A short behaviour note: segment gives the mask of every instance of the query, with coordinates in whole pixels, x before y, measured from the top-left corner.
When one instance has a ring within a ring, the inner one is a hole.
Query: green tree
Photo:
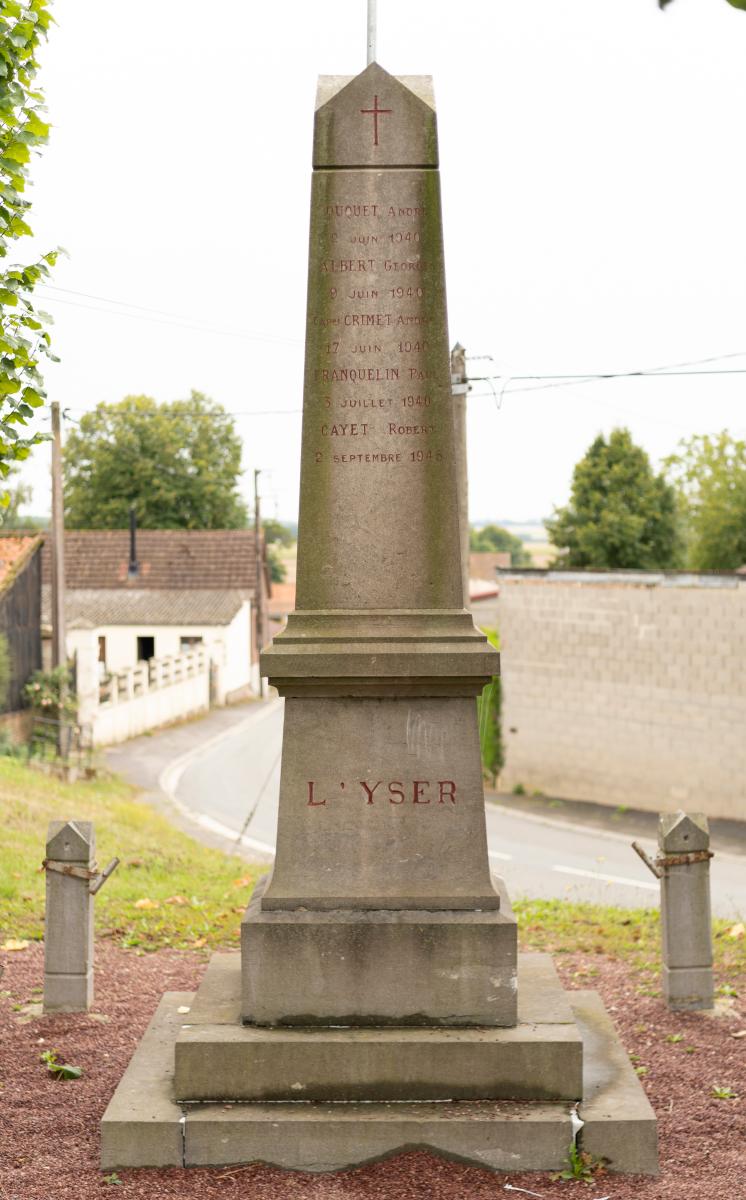
[[[0,0],[0,260],[0,392],[0,476],[4,479],[14,463],[27,458],[32,447],[46,438],[45,434],[28,430],[28,422],[46,398],[39,363],[44,355],[56,361],[50,351],[50,335],[44,327],[50,318],[33,307],[32,296],[37,283],[47,275],[56,258],[55,250],[44,255],[37,262],[25,266],[6,262],[13,242],[32,233],[27,220],[30,202],[25,195],[31,158],[48,139],[49,126],[44,117],[43,94],[32,86],[38,69],[37,54],[51,22],[47,0]],[[0,505],[6,506],[10,500],[7,492],[0,490]]]
[[[744,11],[746,11],[746,0],[726,0],[734,8]],[[673,0],[658,0],[659,8],[664,9]]]
[[[734,570],[746,564],[746,441],[733,439],[725,429],[718,435],[698,435],[679,442],[679,452],[669,457],[664,464],[669,479],[676,490],[687,533],[687,565],[695,570]]]
[[[236,488],[241,471],[241,443],[231,415],[219,404],[193,390],[190,399],[161,404],[146,396],[130,396],[115,404],[102,403],[81,418],[79,427],[69,434],[63,455],[66,524],[70,528],[122,528],[128,524],[130,506],[135,506],[139,527],[201,529],[247,527],[247,509]]]
[[[531,566],[531,559],[524,547],[521,539],[499,525],[489,524],[480,529],[470,528],[470,551],[475,552],[506,552],[511,554],[511,566],[516,567]]]
[[[262,521],[262,527],[266,544],[269,545],[274,544],[286,547],[292,546],[296,540],[294,533],[286,526],[277,520],[271,518]]]
[[[547,525],[551,542],[566,553],[561,558],[562,565],[577,568],[615,569],[663,569],[678,566],[680,546],[679,525],[675,491],[662,474],[654,474],[647,453],[634,444],[628,429],[614,429],[607,440],[600,434],[574,469],[570,503],[556,510]]]
[[[20,506],[28,503],[32,496],[32,489],[30,485],[14,481],[16,486],[10,486],[10,476],[6,476],[6,489],[8,500],[5,510],[0,516],[0,521],[5,531],[23,528],[35,528],[35,523],[33,518],[22,517],[19,513]]]

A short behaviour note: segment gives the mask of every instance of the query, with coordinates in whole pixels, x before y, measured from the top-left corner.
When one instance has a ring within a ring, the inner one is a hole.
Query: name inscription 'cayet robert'
[[[366,805],[372,805],[378,802],[399,805],[406,803],[420,804],[445,803],[457,804],[457,786],[453,780],[420,780],[408,781],[378,781],[374,783],[363,781],[355,781],[349,785],[351,791],[364,801]],[[327,805],[328,797],[319,798],[316,793],[316,781],[307,781],[307,805],[314,807]],[[344,781],[340,783],[340,790],[346,793],[348,786]],[[357,794],[357,787],[362,790]]]

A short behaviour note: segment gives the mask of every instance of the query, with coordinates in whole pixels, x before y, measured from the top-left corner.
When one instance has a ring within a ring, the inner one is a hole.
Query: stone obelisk
[[[475,696],[498,668],[497,657],[463,606],[435,109],[429,77],[394,78],[374,63],[355,79],[321,78],[317,100],[311,211],[297,599],[297,610],[262,660],[262,671],[286,699],[276,864],[270,880],[250,909],[243,930],[245,1020],[257,1023],[403,1021],[511,1024],[515,1019],[515,927],[489,874]],[[464,969],[453,969],[455,952]]]
[[[196,994],[166,993],[102,1120],[103,1167],[227,1164],[261,1161],[306,1171],[333,1171],[418,1146],[497,1170],[561,1170],[582,1117],[582,1147],[619,1170],[655,1172],[657,1163],[653,1113],[595,993],[564,994],[548,955],[516,956],[516,926],[503,888],[489,873],[475,698],[498,661],[463,607],[434,104],[429,78],[395,78],[373,63],[356,79],[322,78],[316,113],[310,252],[297,611],[263,659],[263,671],[286,699],[277,850],[273,874],[256,888],[242,923],[241,955],[215,953]]]

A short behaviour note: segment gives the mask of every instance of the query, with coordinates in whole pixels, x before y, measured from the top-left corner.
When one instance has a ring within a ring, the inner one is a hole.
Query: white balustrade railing
[[[181,654],[139,662],[133,667],[108,675],[101,681],[99,689],[99,706],[124,703],[158,689],[167,687],[201,675],[208,668],[208,657],[204,646],[198,646]]]

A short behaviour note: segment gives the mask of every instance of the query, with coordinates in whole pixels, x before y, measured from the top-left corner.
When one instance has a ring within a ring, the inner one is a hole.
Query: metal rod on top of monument
[[[376,61],[377,47],[377,0],[367,0],[367,56],[366,60],[368,65]]]

